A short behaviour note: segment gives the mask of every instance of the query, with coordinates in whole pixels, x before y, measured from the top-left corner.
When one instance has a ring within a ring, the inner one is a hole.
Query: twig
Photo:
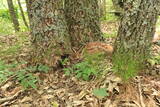
[[[139,76],[138,79],[138,87],[140,99],[140,103],[142,107],[146,107],[145,106],[143,99],[142,93],[141,89],[142,91],[140,80]]]
[[[13,75],[11,76],[5,81],[0,84],[0,88],[1,87],[14,77],[17,75]]]
[[[9,97],[3,98],[0,99],[0,104],[1,104],[7,101],[10,101],[19,96],[24,90],[21,90],[14,95]]]

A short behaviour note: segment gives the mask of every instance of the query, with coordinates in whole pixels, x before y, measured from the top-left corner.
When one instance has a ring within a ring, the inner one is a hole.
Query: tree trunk
[[[18,3],[21,13],[23,21],[26,27],[29,28],[28,24],[26,20],[24,12],[22,7],[21,4],[20,0],[16,0],[18,1]]]
[[[150,55],[151,42],[154,34],[155,32],[155,27],[157,20],[158,16],[159,4],[159,0],[126,0],[125,3],[124,7],[125,11],[123,16],[119,27],[118,36],[115,43],[114,52],[113,63],[114,61],[115,66],[117,66],[119,71],[129,71],[129,69],[131,68],[130,64],[135,69],[139,68],[138,69],[143,67],[143,64]]]
[[[25,0],[27,9],[28,16],[29,22],[30,25],[31,19],[31,4],[32,0]]]
[[[11,0],[7,0],[9,10],[12,22],[13,22],[13,24],[15,31],[19,31],[20,30],[19,25],[18,19],[16,13],[14,9],[13,1]]]
[[[88,42],[93,41],[98,41],[103,40],[100,29],[99,14],[98,8],[99,9],[98,5],[98,1],[96,0],[65,0],[65,7],[64,5],[65,10],[65,14],[69,31],[69,33],[71,37],[71,41],[72,47],[74,47],[78,48],[82,45],[84,45]]]
[[[124,9],[123,8],[124,4],[124,0],[112,0],[113,5],[115,12],[113,13],[117,16],[121,16],[123,13]]]
[[[99,3],[99,13],[100,15],[98,16],[102,17],[105,16],[106,12],[106,0],[100,0],[98,1]]]
[[[124,1],[122,0],[112,0],[113,5],[115,9],[115,10],[119,12],[120,11],[122,11],[124,5]]]
[[[70,51],[69,37],[68,35],[66,22],[64,17],[62,0],[30,0],[31,2],[31,15],[30,13],[31,19],[31,32],[32,36],[33,52],[32,62],[37,64],[40,63],[46,64],[52,66],[54,66],[56,60],[57,56],[63,55],[64,54],[69,52],[67,51]]]

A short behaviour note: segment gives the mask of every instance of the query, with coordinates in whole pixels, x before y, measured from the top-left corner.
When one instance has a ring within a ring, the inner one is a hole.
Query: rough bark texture
[[[126,61],[127,62],[123,63],[125,65],[126,63],[126,68],[127,70],[127,65],[132,62],[134,62],[139,65],[137,66],[142,66],[144,61],[150,56],[150,52],[151,44],[152,39],[155,32],[155,27],[158,16],[159,4],[159,0],[126,0],[124,6],[124,8],[125,10],[119,27],[118,36],[115,43],[114,52],[114,63],[118,64],[117,63],[117,59],[118,60],[122,62]],[[120,69],[122,70],[122,66]]]
[[[125,0],[112,0],[112,2],[116,12],[122,12],[123,10],[123,9],[124,3],[123,5],[124,1]]]
[[[25,15],[22,7],[21,4],[20,0],[17,0],[18,2],[19,7],[21,12],[22,18],[24,23],[27,28],[29,27],[25,17]]]
[[[30,14],[31,18],[31,29],[33,48],[34,46],[33,53],[33,62],[38,63],[46,63],[52,66],[54,65],[55,57],[61,55],[65,53],[67,53],[66,50],[69,51],[70,43],[68,37],[67,27],[66,22],[64,17],[62,0],[30,0],[31,6]]]
[[[29,22],[30,25],[31,19],[31,4],[32,0],[25,0],[27,9],[28,16]]]
[[[20,30],[19,25],[18,19],[16,13],[14,9],[13,1],[11,0],[7,0],[9,10],[12,22],[13,22],[13,24],[15,31],[19,31]]]
[[[99,24],[100,26],[99,20],[99,16],[98,9],[99,9],[98,5],[98,1],[96,0],[65,0],[64,9],[65,7],[65,14],[68,26],[70,37],[71,35],[71,43],[73,47],[80,47],[82,45],[86,44],[88,42],[93,41],[97,41],[102,40],[101,32],[100,29]]]
[[[99,7],[99,16],[102,17],[106,15],[106,0],[100,0],[98,1]]]

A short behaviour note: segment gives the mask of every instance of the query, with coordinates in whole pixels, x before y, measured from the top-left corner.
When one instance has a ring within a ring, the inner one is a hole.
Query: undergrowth
[[[106,14],[102,17],[99,19],[102,21],[110,22],[114,22],[118,20],[118,17],[114,15],[114,12],[112,12],[114,9],[113,5],[112,0],[106,0]]]
[[[10,72],[9,68],[11,67],[15,67],[12,65],[13,66],[5,64],[3,61],[0,61],[0,84],[6,81],[8,77],[9,77],[15,73],[11,72]]]
[[[112,22],[114,22],[118,20],[118,17],[115,16],[114,13],[107,13],[106,15],[100,18],[101,21]]]
[[[102,72],[101,73],[102,67],[101,62],[103,62],[105,58],[103,54],[101,53],[98,53],[94,54],[89,54],[91,55],[87,54],[85,55],[84,60],[71,66],[71,67],[66,68],[62,69],[64,70],[66,75],[69,76],[73,74],[74,75],[78,78],[80,78],[87,81],[93,78],[94,77],[95,77],[99,76]]]
[[[0,9],[0,35],[6,35],[15,33],[12,22],[10,16],[8,9],[4,8],[6,9]],[[28,31],[28,29],[24,24],[21,14],[18,10],[18,7],[15,7],[15,11],[17,16],[18,16],[18,20],[20,25],[20,30],[21,32]],[[25,11],[25,16],[27,16],[27,14]],[[28,19],[27,20],[28,22]]]
[[[31,66],[27,67],[27,66],[23,68],[22,66],[20,69],[16,69],[21,65],[27,63],[25,62],[17,63],[7,64],[3,63],[5,62],[0,61],[0,84],[4,83],[9,79],[7,78],[14,76],[12,77],[18,81],[20,85],[24,87],[24,89],[32,88],[36,89],[37,88],[36,84],[39,80],[38,77],[33,74],[34,71],[45,72],[46,74],[49,70],[49,67],[44,65],[39,65],[38,67],[36,66]]]
[[[12,25],[11,21],[10,21],[7,19],[1,18],[0,16],[0,35],[5,35],[14,33],[14,29]]]
[[[10,14],[8,9],[0,9],[0,16],[1,18],[11,20]],[[13,7],[16,9],[14,9],[17,16],[18,16],[18,7]]]
[[[103,37],[106,38],[112,38],[116,37],[117,33],[115,32],[111,33],[112,34],[108,33],[103,33]]]
[[[148,58],[148,62],[152,65],[151,66],[155,65],[159,65],[160,63],[160,52],[158,55],[154,56],[152,56],[149,60]]]
[[[22,54],[23,55],[25,55],[27,50],[29,50],[28,48],[30,45],[29,38],[27,33],[19,33],[21,32],[14,34],[16,35],[12,35],[4,36],[4,37],[0,35],[0,48],[1,46],[0,55],[0,60],[12,60],[14,61],[18,59],[16,58]]]
[[[142,67],[143,69],[143,65],[140,65],[141,60],[136,60],[134,57],[133,59],[134,55],[130,53],[122,54],[119,53],[118,55],[114,55],[113,58],[113,67],[114,71],[116,71],[119,76],[121,76],[124,81],[126,81],[131,78],[136,76],[138,72]],[[141,59],[140,56],[139,58]]]

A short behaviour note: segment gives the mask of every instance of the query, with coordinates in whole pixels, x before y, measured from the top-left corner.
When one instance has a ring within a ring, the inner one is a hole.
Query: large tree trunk
[[[115,43],[114,51],[114,55],[113,59],[114,63],[118,68],[119,71],[128,71],[130,70],[132,64],[132,68],[137,69],[143,67],[143,64],[150,55],[151,42],[154,34],[155,32],[155,27],[158,16],[159,2],[159,0],[126,0],[125,3],[124,7],[125,11],[121,20],[120,26],[119,27],[118,36]]]
[[[62,0],[30,0],[31,4],[31,25],[32,43],[34,48],[33,51],[33,57],[32,59],[33,63],[40,63],[47,64],[53,66],[54,66],[56,58],[56,56],[59,56],[68,52],[70,48],[69,36],[68,35],[66,22],[64,17]]]
[[[28,16],[29,22],[30,25],[31,19],[31,4],[32,0],[25,0],[27,9]]]
[[[114,12],[115,15],[117,16],[121,16],[123,14],[124,8],[123,10],[124,6],[124,0],[112,0],[113,6],[115,11]]]
[[[118,12],[122,11],[124,5],[124,1],[122,0],[112,0],[113,5],[116,11]]]
[[[68,26],[70,37],[71,35],[71,43],[73,47],[77,47],[77,48],[81,46],[81,45],[85,45],[87,42],[94,41],[98,41],[102,40],[102,38],[100,28],[99,16],[98,9],[99,9],[98,5],[98,1],[96,0],[65,0],[64,9],[65,7],[65,14]]]
[[[21,4],[20,0],[17,0],[18,2],[19,7],[21,12],[22,18],[24,23],[27,28],[29,27],[26,19],[25,16],[23,9],[21,5]]]
[[[11,0],[7,0],[9,10],[12,22],[13,22],[13,24],[15,31],[19,31],[20,30],[19,25],[18,19],[16,13],[14,9],[13,1]]]

